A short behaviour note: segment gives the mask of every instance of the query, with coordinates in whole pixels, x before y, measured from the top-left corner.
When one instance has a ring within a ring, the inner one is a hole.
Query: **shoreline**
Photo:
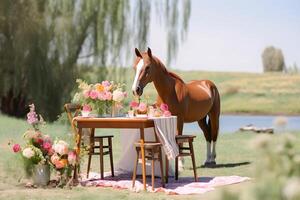
[[[250,113],[244,112],[221,112],[221,115],[230,115],[237,116],[235,115],[246,116],[272,116],[276,117],[275,116],[279,117],[279,116],[296,117],[300,117],[300,113],[296,114],[286,113],[269,113],[253,112],[248,112]]]

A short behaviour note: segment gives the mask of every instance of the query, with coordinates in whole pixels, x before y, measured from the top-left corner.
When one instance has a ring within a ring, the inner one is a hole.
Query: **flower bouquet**
[[[93,84],[89,84],[81,79],[77,79],[78,87],[79,91],[74,95],[73,102],[82,104],[83,105],[90,105],[92,110],[96,111],[98,115],[103,116],[112,116],[122,108],[122,104],[123,100],[127,97],[127,93],[124,90],[124,85],[120,84],[116,84],[107,80],[100,83]]]
[[[54,170],[58,172],[59,175],[56,182],[57,182],[58,186],[62,186],[66,184],[71,172],[77,161],[77,156],[74,150],[70,149],[68,144],[64,141],[58,140],[53,143],[53,141],[49,135],[43,134],[40,130],[40,126],[46,124],[41,116],[36,114],[34,104],[29,105],[30,111],[27,115],[27,122],[33,127],[29,128],[23,135],[26,144],[22,148],[20,144],[13,144],[12,150],[21,157],[24,162],[25,169],[26,175],[32,177],[34,185],[45,186],[49,183],[50,179],[50,166],[52,166]]]
[[[33,177],[34,184],[39,185],[43,185],[43,186],[47,185],[50,179],[50,175],[49,162],[50,157],[53,153],[52,146],[52,141],[50,136],[42,134],[43,133],[39,130],[40,126],[44,124],[44,120],[41,116],[36,114],[34,104],[30,104],[30,111],[27,115],[27,121],[32,127],[25,132],[23,136],[26,141],[26,145],[22,148],[19,144],[13,144],[13,151],[21,155],[23,162],[24,160],[25,171],[27,175]],[[43,170],[43,174],[39,173]],[[39,178],[38,174],[42,174]]]

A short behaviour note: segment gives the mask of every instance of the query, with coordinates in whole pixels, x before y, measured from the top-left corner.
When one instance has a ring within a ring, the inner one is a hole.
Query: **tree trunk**
[[[28,111],[28,109],[26,105],[26,100],[25,96],[20,93],[18,95],[14,95],[12,88],[6,95],[1,97],[1,108],[0,108],[3,114],[6,114],[12,116],[18,117],[20,118],[25,116]]]

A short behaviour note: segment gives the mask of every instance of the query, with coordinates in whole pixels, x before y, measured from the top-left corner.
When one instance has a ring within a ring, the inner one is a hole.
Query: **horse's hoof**
[[[216,164],[216,162],[215,161],[211,161],[210,164],[210,166],[215,166]]]
[[[206,167],[210,166],[210,162],[206,161],[207,162],[204,162],[203,166]]]

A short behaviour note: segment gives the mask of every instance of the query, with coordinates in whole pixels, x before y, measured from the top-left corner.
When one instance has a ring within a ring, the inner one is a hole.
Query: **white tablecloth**
[[[165,154],[169,159],[169,176],[174,176],[174,162],[173,160],[178,153],[178,149],[175,141],[175,137],[177,128],[177,118],[173,116],[172,117],[162,118],[152,118],[154,119],[156,131],[161,143],[164,145],[162,149],[163,155],[164,169],[165,171]],[[121,129],[121,134],[120,134],[122,150],[122,154],[120,159],[116,166],[116,170],[119,171],[127,172],[131,173],[133,170],[136,158],[136,152],[135,148],[133,144],[140,140],[140,134],[139,129]],[[145,141],[155,141],[154,128],[146,128],[145,131]],[[158,161],[155,161],[155,175],[160,177],[160,166]],[[146,162],[146,174],[151,176],[151,163]],[[141,174],[142,172],[140,163],[136,174]]]

